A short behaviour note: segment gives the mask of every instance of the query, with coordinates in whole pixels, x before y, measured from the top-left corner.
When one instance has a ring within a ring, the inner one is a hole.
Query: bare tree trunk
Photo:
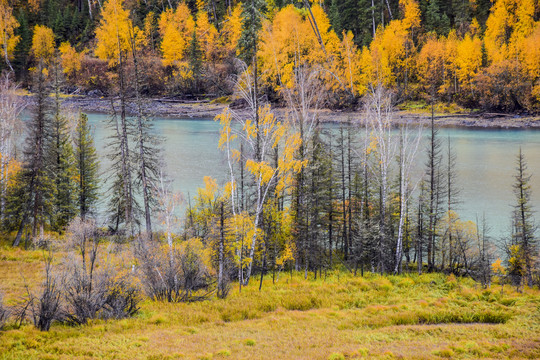
[[[137,110],[137,129],[138,135],[137,142],[139,154],[139,168],[142,184],[143,199],[145,215],[146,229],[147,235],[150,241],[153,236],[150,205],[150,185],[147,172],[148,170],[147,157],[145,154],[145,150],[148,134],[146,134],[143,128],[143,114],[142,101],[140,93],[140,75],[138,67],[138,56],[136,51],[134,34],[132,32],[130,35],[133,60],[135,77],[134,81],[135,83],[135,90]]]

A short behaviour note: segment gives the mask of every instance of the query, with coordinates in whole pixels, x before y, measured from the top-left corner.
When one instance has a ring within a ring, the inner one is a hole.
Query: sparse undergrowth
[[[0,334],[0,359],[116,358],[121,359],[211,359],[230,358],[279,359],[428,358],[538,358],[540,354],[540,292],[536,289],[525,289],[523,293],[516,293],[507,286],[502,294],[498,284],[484,290],[470,279],[457,279],[440,274],[385,276],[371,274],[361,277],[342,272],[332,272],[316,280],[304,280],[300,274],[281,273],[279,280],[273,285],[271,276],[264,279],[262,291],[258,292],[258,282],[254,281],[240,292],[236,286],[226,300],[214,298],[208,301],[186,304],[175,304],[145,300],[139,314],[134,318],[118,320],[92,320],[86,326],[53,325],[48,333],[42,333],[28,323],[18,328],[10,320]],[[14,286],[16,274],[23,274],[30,286],[40,281],[34,272],[41,267],[39,251],[20,251],[0,248],[0,283],[8,305],[14,305],[22,294],[23,287]]]

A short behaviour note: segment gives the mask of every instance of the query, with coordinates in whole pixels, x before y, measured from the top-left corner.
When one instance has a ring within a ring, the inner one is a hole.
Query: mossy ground
[[[17,328],[10,324],[0,334],[0,359],[220,359],[262,359],[459,358],[540,358],[540,291],[531,288],[519,293],[505,285],[503,295],[498,284],[486,290],[470,279],[457,279],[440,274],[389,276],[383,277],[373,274],[355,277],[348,273],[335,271],[315,280],[304,280],[301,273],[281,273],[275,284],[270,275],[263,280],[262,292],[258,291],[258,277],[240,292],[236,285],[226,300],[215,299],[191,304],[171,304],[146,300],[142,304],[140,313],[132,319],[101,321],[97,320],[79,328],[55,323],[50,332],[39,332],[30,323]],[[25,292],[22,276],[30,287],[38,286],[40,280],[41,252],[6,248],[0,249],[0,284],[8,304],[15,304]]]

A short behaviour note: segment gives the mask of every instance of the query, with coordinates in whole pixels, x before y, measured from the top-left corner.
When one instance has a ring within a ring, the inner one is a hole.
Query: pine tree
[[[247,66],[251,65],[252,69],[253,86],[252,97],[252,115],[254,119],[257,134],[256,139],[255,158],[258,162],[261,158],[260,149],[259,120],[259,111],[258,76],[257,57],[259,37],[259,33],[262,27],[262,22],[266,8],[266,2],[263,0],[249,0],[244,3],[242,14],[242,32],[239,40],[240,56]]]
[[[536,227],[534,223],[532,207],[530,202],[531,192],[531,187],[530,183],[531,175],[529,175],[526,161],[521,148],[517,157],[517,165],[515,179],[513,187],[516,197],[517,203],[514,207],[513,222],[512,244],[515,250],[514,261],[523,264],[523,272],[526,277],[528,286],[533,286],[533,281],[532,274],[536,253],[537,255],[537,240],[535,236]]]
[[[32,237],[35,238],[38,230],[43,231],[47,221],[53,214],[53,201],[55,194],[54,184],[50,177],[50,173],[46,159],[47,151],[49,147],[52,131],[48,115],[48,87],[45,75],[45,68],[43,58],[38,63],[36,78],[36,105],[33,119],[28,124],[28,133],[24,153],[24,164],[20,181],[22,198],[18,200],[22,208],[15,211],[19,214],[20,222],[17,234],[12,246],[19,246],[23,230],[29,220],[32,220]]]
[[[56,195],[54,199],[54,217],[51,222],[52,228],[57,231],[62,231],[77,214],[76,193],[76,171],[74,153],[70,135],[66,118],[61,114],[60,103],[60,70],[57,58],[53,64],[54,78],[55,102],[55,109],[51,124],[52,136],[49,152],[49,159],[51,172],[50,177],[55,181]]]
[[[426,30],[435,32],[442,35],[447,35],[450,30],[450,21],[447,14],[441,9],[441,5],[440,0],[430,0],[426,10],[425,16],[426,20]]]
[[[98,175],[99,165],[96,151],[88,122],[88,118],[86,114],[81,113],[79,116],[74,140],[75,144],[76,165],[77,169],[78,181],[77,191],[78,199],[79,212],[82,219],[93,212],[96,203],[98,199],[98,189],[99,179]]]
[[[193,75],[193,89],[195,92],[199,92],[200,86],[200,81],[202,70],[202,53],[197,36],[195,31],[193,31],[191,40],[190,41],[188,50],[189,66],[191,71]]]

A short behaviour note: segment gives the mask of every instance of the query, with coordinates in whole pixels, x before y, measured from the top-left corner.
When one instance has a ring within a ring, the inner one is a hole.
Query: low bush
[[[209,260],[205,258],[202,243],[197,239],[188,240],[179,244],[163,245],[158,242],[149,242],[141,237],[136,244],[136,257],[139,263],[139,275],[147,294],[151,299],[172,302],[189,302],[207,299],[212,292],[210,288],[212,281],[210,274]]]
[[[3,295],[0,291],[0,330],[2,330],[4,326],[10,315],[10,310],[4,305],[3,300]]]

